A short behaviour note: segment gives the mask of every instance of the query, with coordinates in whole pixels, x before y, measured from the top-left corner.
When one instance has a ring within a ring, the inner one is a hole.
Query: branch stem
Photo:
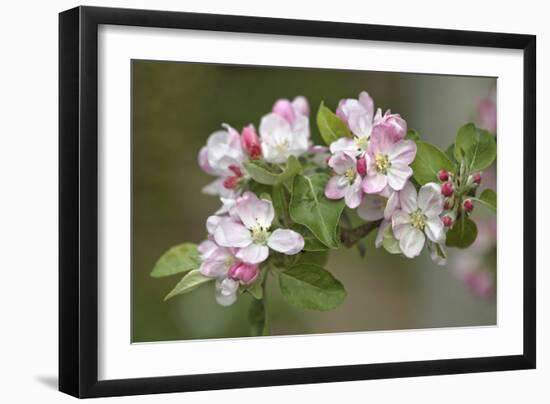
[[[368,222],[354,228],[342,228],[340,233],[341,237],[341,241],[343,245],[349,248],[356,244],[357,242],[368,235],[368,234],[379,226],[382,220],[372,222]]]

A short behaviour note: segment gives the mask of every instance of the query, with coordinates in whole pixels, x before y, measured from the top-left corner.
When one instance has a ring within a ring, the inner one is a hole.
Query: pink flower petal
[[[210,277],[216,278],[225,275],[227,272],[226,262],[217,260],[207,260],[202,262],[200,268],[200,273],[205,276]]]
[[[361,203],[363,198],[363,191],[361,186],[362,182],[362,178],[360,176],[356,176],[355,180],[351,185],[347,186],[344,197],[346,205],[350,208],[353,209],[357,208]]]
[[[304,96],[297,96],[293,99],[292,103],[292,107],[294,108],[295,113],[300,114],[304,116],[309,116],[310,112],[309,104],[307,100]]]
[[[375,194],[381,192],[385,188],[388,183],[388,180],[386,176],[378,172],[373,173],[367,169],[367,176],[363,180],[362,187],[365,193],[370,194]]]
[[[413,184],[408,181],[400,192],[399,190],[399,198],[401,209],[407,213],[411,213],[417,209],[417,192]]]
[[[336,175],[330,178],[325,188],[325,196],[329,199],[335,200],[340,199],[344,197],[347,186],[342,186],[341,183],[342,176]]]
[[[244,262],[252,264],[257,264],[262,262],[267,259],[269,254],[269,250],[267,246],[259,245],[261,244],[252,243],[244,248],[242,248],[237,252],[236,257]]]
[[[286,229],[276,229],[270,236],[267,242],[269,247],[274,250],[282,253],[288,255],[292,255],[296,254],[302,250],[304,246],[304,240],[302,236],[298,233],[292,230]]]
[[[247,192],[236,202],[235,210],[237,214],[247,228],[250,229],[258,225],[265,229],[269,228],[274,218],[274,209],[271,201],[260,199],[252,192]]]
[[[393,144],[388,152],[388,156],[392,164],[409,165],[414,161],[416,155],[417,147],[415,142],[411,140],[404,140]]]
[[[229,221],[224,221],[217,227],[214,233],[214,238],[217,244],[224,247],[235,247],[242,248],[247,246],[252,243],[250,232],[246,227],[241,224]]]
[[[412,168],[406,165],[392,163],[391,167],[388,169],[387,176],[389,186],[394,190],[399,191],[403,189],[406,184],[413,173]]]

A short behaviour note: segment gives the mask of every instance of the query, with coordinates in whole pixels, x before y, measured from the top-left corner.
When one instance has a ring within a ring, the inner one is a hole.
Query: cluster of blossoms
[[[280,164],[286,162],[290,156],[298,157],[305,153],[318,154],[318,149],[311,146],[309,126],[309,106],[305,97],[296,97],[292,102],[285,99],[278,100],[274,105],[271,113],[266,114],[261,120],[258,135],[254,126],[250,124],[239,132],[227,124],[222,125],[225,129],[211,134],[206,145],[200,150],[198,158],[200,167],[207,173],[219,177],[203,189],[205,193],[219,196],[223,204],[216,214],[207,219],[208,239],[201,243],[198,247],[202,262],[200,270],[204,276],[216,278],[216,297],[219,304],[230,305],[235,302],[239,285],[249,285],[257,279],[263,262],[267,260],[270,250],[287,255],[298,254],[304,248],[304,239],[300,234],[290,229],[272,228],[274,217],[274,210],[272,201],[258,198],[253,192],[245,191],[250,179],[243,164],[248,160],[262,159],[270,163]]]
[[[415,159],[417,147],[414,141],[406,139],[407,131],[407,123],[401,116],[387,111],[383,115],[380,107],[374,114],[374,102],[367,92],[362,92],[357,99],[340,100],[336,113],[346,124],[354,138],[342,137],[330,145],[331,156],[328,163],[335,173],[326,185],[325,194],[328,199],[344,199],[347,206],[352,209],[357,208],[358,216],[367,221],[381,221],[376,240],[377,247],[381,246],[386,228],[390,225],[394,236],[399,242],[400,251],[407,257],[412,258],[418,256],[426,243],[426,237],[431,251],[438,251],[431,243],[439,244],[440,251],[445,240],[444,209],[443,189],[436,182],[423,185],[418,192],[410,180],[414,172],[410,166]],[[444,263],[437,254],[432,254],[434,260]]]
[[[437,264],[446,263],[445,246],[467,248],[475,241],[477,229],[470,216],[476,201],[496,211],[496,193],[490,189],[476,197],[477,189],[481,182],[481,170],[490,166],[496,157],[496,144],[493,136],[471,124],[460,127],[453,145],[445,152],[421,140],[416,131],[408,131],[407,122],[398,114],[375,108],[374,102],[367,92],[361,92],[358,99],[341,99],[334,113],[321,102],[317,116],[317,123],[321,137],[328,147],[315,145],[311,142],[309,104],[304,97],[277,100],[270,111],[261,118],[257,129],[251,123],[240,131],[228,125],[210,135],[205,146],[199,150],[198,162],[203,171],[216,178],[202,190],[221,199],[221,207],[206,220],[207,239],[198,245],[182,245],[168,251],[153,270],[153,276],[165,276],[188,271],[167,298],[192,290],[199,284],[215,280],[217,303],[226,306],[233,304],[240,292],[248,292],[262,305],[267,272],[278,276],[281,292],[289,303],[305,309],[328,310],[342,303],[346,295],[344,287],[324,266],[328,250],[356,244],[373,230],[377,229],[375,244],[389,252],[411,258],[417,257],[426,247]],[[364,221],[354,229],[349,227],[352,210]]]

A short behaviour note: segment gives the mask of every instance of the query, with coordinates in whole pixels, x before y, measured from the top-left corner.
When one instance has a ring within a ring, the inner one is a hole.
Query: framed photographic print
[[[535,36],[524,35],[155,11],[80,7],[60,13],[60,390],[79,398],[535,368],[535,119]]]

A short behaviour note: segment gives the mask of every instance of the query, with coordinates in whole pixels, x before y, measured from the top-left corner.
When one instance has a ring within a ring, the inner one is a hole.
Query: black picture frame
[[[78,7],[59,14],[59,234],[59,390],[80,398],[283,385],[494,371],[536,368],[536,205],[536,36],[526,35],[311,21],[159,11],[87,7]],[[186,29],[399,42],[517,49],[523,50],[524,64],[523,112],[524,116],[524,141],[523,316],[523,355],[489,357],[291,369],[98,381],[98,70],[98,28],[99,24]]]

